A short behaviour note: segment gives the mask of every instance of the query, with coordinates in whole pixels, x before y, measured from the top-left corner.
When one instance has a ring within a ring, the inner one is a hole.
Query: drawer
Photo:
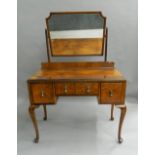
[[[55,83],[55,87],[56,95],[74,95],[75,93],[75,87],[74,83],[70,82],[61,82],[59,83]]]
[[[96,82],[62,82],[58,83],[55,83],[55,87],[56,95],[97,95],[99,91],[98,88],[99,90],[99,84]]]
[[[51,84],[37,83],[33,83],[35,84],[31,84],[31,90],[32,102],[35,103],[41,103],[39,104],[44,103],[54,103],[55,101],[54,92],[52,88],[53,85]]]
[[[124,103],[125,93],[125,87],[126,83],[121,82],[119,83],[101,83],[101,103],[115,103],[122,104]]]
[[[79,82],[75,84],[76,94],[77,95],[97,95],[99,91],[99,84],[96,82]]]

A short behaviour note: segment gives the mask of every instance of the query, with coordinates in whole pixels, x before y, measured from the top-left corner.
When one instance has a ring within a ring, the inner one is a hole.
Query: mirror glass
[[[51,54],[54,56],[63,56],[68,55],[66,56],[83,55],[102,55],[103,53],[103,48],[102,48],[104,45],[103,36],[105,28],[105,21],[106,19],[102,16],[100,12],[95,12],[93,13],[51,13],[49,17],[46,20],[50,46],[51,50]]]

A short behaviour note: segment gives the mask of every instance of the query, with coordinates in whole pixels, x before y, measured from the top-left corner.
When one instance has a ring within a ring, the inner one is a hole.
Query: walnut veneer
[[[122,74],[116,69],[113,62],[108,62],[107,59],[108,33],[108,29],[106,26],[106,17],[102,15],[101,11],[88,11],[86,12],[56,12],[50,13],[49,17],[46,18],[46,27],[45,32],[47,51],[47,55],[48,63],[41,63],[41,69],[30,78],[28,80],[28,87],[30,103],[29,109],[29,113],[33,123],[35,131],[36,136],[34,140],[36,144],[39,140],[39,131],[36,119],[35,110],[38,106],[43,106],[44,116],[44,120],[47,120],[47,115],[46,106],[56,104],[59,96],[97,96],[98,103],[102,105],[109,104],[111,105],[111,115],[110,120],[114,120],[113,112],[116,105],[121,111],[120,118],[118,130],[118,142],[121,143],[122,141],[121,135],[122,127],[127,108],[126,109],[125,103],[126,81]],[[51,56],[73,56],[71,57],[80,56],[94,56],[97,55],[104,55],[104,62],[89,62],[85,61],[81,62],[51,62]]]
[[[52,63],[42,63],[41,69],[35,75],[31,77],[28,81],[29,94],[31,103],[29,111],[35,127],[36,133],[36,137],[35,142],[38,142],[39,138],[39,133],[34,113],[35,108],[40,107],[38,106],[43,105],[45,115],[44,119],[47,120],[46,105],[52,105],[57,103],[57,98],[60,96],[97,96],[99,104],[112,104],[111,115],[111,120],[113,120],[113,115],[114,105],[124,105],[120,107],[121,111],[121,116],[118,136],[119,142],[122,142],[121,136],[121,132],[122,122],[125,116],[126,106],[124,106],[125,99],[126,81],[120,72],[114,68],[114,63],[112,62],[59,62]]]

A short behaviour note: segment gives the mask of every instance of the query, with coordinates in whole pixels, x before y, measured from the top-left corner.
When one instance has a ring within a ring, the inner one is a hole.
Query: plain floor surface
[[[60,97],[57,104],[53,106],[47,106],[47,111],[48,116],[47,121],[43,121],[43,107],[41,106],[36,110],[36,114],[40,133],[40,140],[38,144],[33,143],[34,135],[35,137],[34,129],[27,110],[29,105],[28,101],[20,99],[18,101],[18,155],[78,155],[137,155],[138,132],[137,128],[138,120],[137,115],[138,107],[135,101],[126,102],[128,109],[126,117],[124,123],[123,127],[122,134],[124,141],[121,145],[117,143],[117,133],[120,113],[119,109],[115,109],[115,121],[109,121],[110,115],[110,105],[98,105],[96,97]]]

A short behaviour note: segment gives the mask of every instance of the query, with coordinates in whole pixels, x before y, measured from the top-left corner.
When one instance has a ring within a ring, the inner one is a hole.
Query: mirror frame
[[[106,29],[107,31],[106,24],[106,20],[107,18],[103,15],[101,11],[79,11],[77,12],[50,12],[49,16],[45,19],[46,23],[46,28],[45,32],[46,36],[47,54],[49,62],[50,60],[50,55],[56,57],[72,56],[103,56],[105,52],[105,57],[107,53],[106,51],[107,49],[106,50],[107,46],[107,34]],[[92,13],[97,14],[99,14],[103,19],[104,20],[103,29],[103,34],[102,41],[101,54],[89,54],[91,55],[87,54],[79,55],[80,54],[74,55],[61,55],[53,54],[52,50],[52,46],[51,39],[50,30],[48,25],[48,21],[51,17],[52,18],[53,15],[70,14],[94,14]]]

